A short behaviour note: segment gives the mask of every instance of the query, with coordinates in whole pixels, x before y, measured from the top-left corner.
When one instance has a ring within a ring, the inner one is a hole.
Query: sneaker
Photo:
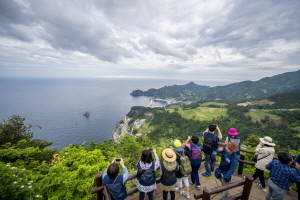
[[[191,180],[189,180],[189,184],[192,185],[194,185],[194,182],[193,184]]]
[[[180,192],[179,188],[175,188],[175,192],[181,193]]]
[[[186,194],[185,191],[181,190],[178,192],[182,195],[185,195]]]
[[[258,188],[265,192],[267,192],[267,190],[265,188],[264,189],[260,183],[257,183]]]
[[[200,187],[202,186],[198,185],[195,187],[199,190],[202,188]]]
[[[209,178],[212,178],[211,174],[203,173],[202,172],[202,176]]]
[[[184,196],[188,199],[190,199],[190,194],[185,194]]]

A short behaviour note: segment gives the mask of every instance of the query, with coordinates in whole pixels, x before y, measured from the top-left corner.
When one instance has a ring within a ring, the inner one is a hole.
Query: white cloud
[[[212,72],[221,79],[235,80],[236,77],[253,80],[289,71],[294,71],[300,69],[300,29],[298,25],[300,20],[300,1],[292,1],[288,3],[281,1],[232,1],[228,0],[206,1],[179,1],[175,0],[167,1],[141,1],[135,0],[113,1],[95,0],[87,1],[45,1],[13,0],[11,1],[0,1],[0,15],[1,19],[0,38],[0,76],[12,76],[20,74],[38,76],[118,76],[141,77],[149,76],[154,77],[210,77]]]

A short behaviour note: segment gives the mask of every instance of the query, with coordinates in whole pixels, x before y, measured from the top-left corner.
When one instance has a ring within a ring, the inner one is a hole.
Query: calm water
[[[110,138],[112,133],[115,129],[117,122],[129,112],[132,106],[146,106],[149,102],[149,97],[134,97],[129,94],[136,89],[146,90],[175,84],[180,85],[188,83],[190,81],[176,80],[146,79],[110,79],[106,78],[88,79],[15,79],[2,78],[0,81],[0,119],[6,119],[13,115],[19,115],[26,118],[25,124],[35,124],[40,125],[43,129],[33,128],[35,138],[42,139],[54,143],[49,148],[60,149],[66,147],[71,143],[80,144],[85,141],[88,145],[91,141],[100,142]],[[82,115],[87,111],[92,114],[87,118]],[[156,103],[157,106],[163,106]]]

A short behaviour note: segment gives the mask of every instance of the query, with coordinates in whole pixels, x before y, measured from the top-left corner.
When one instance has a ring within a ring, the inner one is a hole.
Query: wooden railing
[[[237,194],[229,198],[226,199],[229,200],[238,200],[236,199],[248,200],[250,195],[252,185],[253,181],[253,177],[246,175],[246,179],[245,179],[230,183],[230,184],[218,187],[212,188],[204,187],[203,192],[194,194],[194,198],[196,199],[200,199],[201,198],[204,200],[210,200],[212,195],[215,194],[243,185],[244,186],[243,189],[242,193]]]
[[[95,176],[95,183],[96,187],[90,190],[91,194],[95,194],[96,192],[96,196],[97,200],[103,200],[103,197],[105,200],[109,200],[111,199],[110,194],[109,195],[107,191],[106,193],[102,182],[102,173],[97,173]],[[243,164],[246,164],[254,166],[255,164],[254,162],[246,161],[242,155],[239,161],[238,174],[242,174],[243,170]],[[220,186],[221,189],[215,190],[217,188],[211,189],[207,188],[207,191],[210,190],[214,192],[215,191],[221,192],[222,191],[227,190],[223,188],[225,186]],[[130,195],[135,193],[139,191],[138,190],[137,188],[130,189],[132,190],[127,191],[127,195]],[[231,183],[230,186],[232,185],[235,187],[239,186],[240,185],[234,186],[237,184],[238,184],[242,185],[247,184],[240,181],[236,181],[238,182]],[[240,150],[243,152],[248,153],[254,154],[256,152],[254,151],[253,151],[241,148]],[[136,174],[132,174],[131,176],[130,174],[127,180],[128,181],[136,178]],[[160,178],[157,178],[156,181],[157,183],[160,182]],[[223,143],[219,143],[219,145],[223,145]],[[275,159],[279,159],[276,157],[272,158]],[[249,176],[248,179],[250,179]]]
[[[102,173],[97,173],[95,176],[95,181],[96,187],[91,190],[91,194],[95,194],[96,192],[96,199],[99,200],[103,200],[103,196],[105,200],[111,200],[111,196],[110,195],[106,190],[104,185],[102,185]],[[137,192],[138,192],[138,189],[136,188],[134,188],[126,192],[128,196]],[[137,174],[135,173],[136,174],[129,175],[128,179],[125,181],[128,181],[134,179],[135,179]],[[160,177],[158,178],[156,178],[156,183],[159,183],[160,181]]]

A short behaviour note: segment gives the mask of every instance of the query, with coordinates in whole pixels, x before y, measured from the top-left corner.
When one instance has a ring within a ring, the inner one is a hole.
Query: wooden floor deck
[[[212,178],[207,178],[202,176],[201,174],[205,172],[204,165],[201,165],[199,172],[200,181],[201,185],[201,189],[199,190],[193,186],[190,186],[190,188],[191,200],[194,199],[194,194],[197,193],[202,192],[204,187],[212,188],[216,187],[221,186],[221,185],[220,181],[213,176]],[[256,184],[257,183],[259,182],[258,178],[253,182],[252,189],[250,195],[250,200],[264,200],[266,195],[266,193],[259,189]],[[298,196],[296,192],[292,191],[288,191],[284,199],[285,200],[298,200]],[[163,198],[162,193],[161,184],[157,184],[157,188],[155,191],[154,196],[155,194],[154,199],[157,199],[162,200]],[[230,190],[229,197],[242,192],[243,186],[241,186]],[[178,200],[187,200],[187,198],[183,196],[178,193],[176,193],[175,199]],[[129,200],[138,200],[139,194],[138,192],[134,195],[126,198]],[[237,174],[233,177],[233,181],[241,180],[245,176]],[[219,200],[221,196],[220,192],[219,194],[214,195],[213,194],[211,199],[214,200]],[[168,199],[170,199],[170,196],[168,196]],[[267,179],[266,182],[267,184]]]

